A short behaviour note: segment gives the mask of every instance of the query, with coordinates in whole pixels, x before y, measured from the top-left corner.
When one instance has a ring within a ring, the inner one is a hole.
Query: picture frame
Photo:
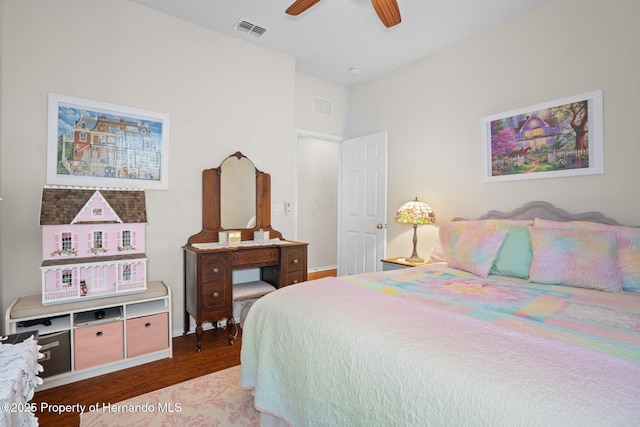
[[[169,129],[170,125],[169,114],[50,93],[48,102],[47,185],[80,186],[110,188],[168,190]]]
[[[482,173],[483,182],[489,182],[578,176],[604,173],[603,154],[603,121],[602,90],[598,90],[581,94],[486,117],[481,118],[482,146]]]

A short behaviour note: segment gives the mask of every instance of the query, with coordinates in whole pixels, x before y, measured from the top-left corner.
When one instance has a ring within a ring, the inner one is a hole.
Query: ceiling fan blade
[[[296,16],[305,11],[320,1],[321,0],[297,0],[287,8],[285,12],[287,14]]]
[[[371,0],[373,6],[382,22],[387,28],[395,26],[401,22],[401,17],[398,5],[396,0]]]

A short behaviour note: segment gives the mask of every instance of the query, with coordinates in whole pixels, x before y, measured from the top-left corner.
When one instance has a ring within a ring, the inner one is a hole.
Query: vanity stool
[[[245,283],[232,284],[232,295],[234,306],[234,315],[235,313],[235,309],[238,305],[240,308],[239,324],[242,329],[245,320],[250,308],[256,300],[265,295],[276,290],[275,286],[263,281],[259,280]]]

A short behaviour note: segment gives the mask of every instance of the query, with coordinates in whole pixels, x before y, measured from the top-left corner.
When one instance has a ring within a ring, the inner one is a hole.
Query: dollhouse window
[[[131,230],[123,230],[122,233],[122,246],[124,247],[128,247],[132,246],[131,235]]]
[[[70,232],[63,232],[61,235],[61,249],[64,250],[70,250],[73,248],[72,241],[72,236]]]
[[[87,141],[87,134],[83,132],[84,133],[80,133],[80,141],[85,142]]]
[[[91,209],[91,214],[92,218],[99,218],[103,217],[103,208],[99,207],[95,207]]]
[[[62,287],[71,287],[72,285],[72,278],[73,278],[71,270],[64,270],[62,273],[61,279],[61,283]]]
[[[127,265],[129,264],[123,266],[122,275],[122,279],[123,281],[127,281],[131,280],[131,275],[132,277],[131,270],[131,265]]]
[[[103,232],[101,231],[94,231],[93,234],[93,247],[96,248],[102,248],[103,246]]]

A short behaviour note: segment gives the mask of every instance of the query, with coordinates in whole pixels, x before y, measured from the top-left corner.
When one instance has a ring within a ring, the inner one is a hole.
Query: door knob
[[[383,229],[384,227],[384,225],[380,223],[376,225],[376,228],[379,229]]]

